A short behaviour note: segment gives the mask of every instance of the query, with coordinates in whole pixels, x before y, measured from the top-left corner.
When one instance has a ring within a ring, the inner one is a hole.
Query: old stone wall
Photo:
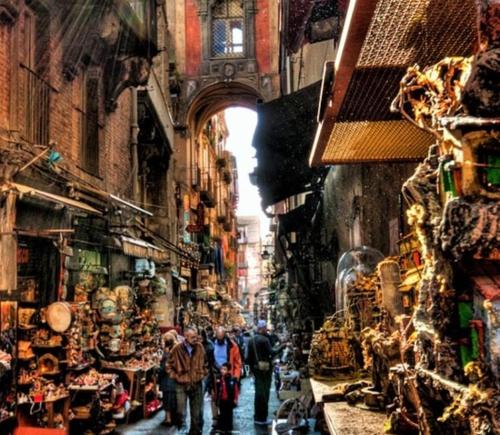
[[[10,102],[10,89],[9,85],[10,81],[10,62],[9,60],[10,48],[11,28],[7,26],[0,26],[0,130],[8,128],[9,120],[9,113],[8,109]]]
[[[316,236],[321,239],[322,244],[328,246],[329,258],[321,263],[321,279],[327,282],[332,289],[336,278],[336,269],[338,260],[343,253],[352,248],[362,245],[367,245],[379,250],[385,255],[390,255],[396,251],[401,213],[399,195],[403,183],[414,170],[415,164],[404,164],[342,165],[332,167],[326,179],[322,208],[314,229]]]

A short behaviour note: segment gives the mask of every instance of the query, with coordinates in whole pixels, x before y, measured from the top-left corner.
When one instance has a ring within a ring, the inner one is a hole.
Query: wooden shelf
[[[18,325],[18,329],[25,330],[32,330],[38,328],[38,325]]]
[[[36,355],[33,355],[29,357],[17,357],[18,360],[23,361],[30,361],[35,358],[36,358]]]
[[[115,385],[111,382],[109,383],[101,386],[97,385],[84,386],[74,385],[70,385],[67,390],[79,392],[80,391],[86,391],[90,392],[103,391],[111,386]]]
[[[92,364],[90,363],[88,363],[83,365],[74,367],[68,366],[67,365],[67,370],[74,371],[80,371],[88,368],[91,367]]]
[[[26,402],[18,403],[18,405],[32,405],[33,403],[37,403],[50,404],[63,400],[69,398],[69,395],[63,395],[65,396],[61,396],[55,399],[49,400],[44,400],[41,402],[32,402],[30,401]]]
[[[32,344],[31,347],[35,349],[53,349],[62,348],[62,344],[56,345],[48,345]]]

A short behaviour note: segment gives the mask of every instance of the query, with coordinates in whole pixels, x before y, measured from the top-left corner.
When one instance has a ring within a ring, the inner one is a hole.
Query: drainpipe
[[[138,117],[138,92],[136,87],[131,87],[132,107],[131,125],[130,138],[130,148],[132,164],[131,179],[132,177],[132,200],[137,203],[139,200],[139,179],[138,181],[139,173],[138,148],[138,136],[139,132]]]

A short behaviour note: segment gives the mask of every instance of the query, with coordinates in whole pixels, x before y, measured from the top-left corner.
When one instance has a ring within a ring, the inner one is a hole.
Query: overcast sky
[[[225,113],[227,125],[229,130],[229,137],[227,143],[227,149],[233,153],[236,157],[237,161],[239,181],[239,201],[237,215],[241,216],[258,215],[261,219],[261,235],[264,236],[269,232],[269,220],[262,211],[260,203],[260,199],[257,187],[250,184],[249,175],[256,167],[255,150],[251,144],[257,121],[257,116],[255,112],[251,110],[240,107],[227,109]]]

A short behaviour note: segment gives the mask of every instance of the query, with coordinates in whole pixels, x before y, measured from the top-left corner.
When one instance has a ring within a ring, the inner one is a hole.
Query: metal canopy
[[[97,215],[103,215],[100,211],[89,205],[79,201],[59,195],[40,190],[26,185],[15,183],[9,183],[7,186],[9,190],[17,191],[19,195],[31,196],[46,201],[62,205],[74,209]]]
[[[433,139],[428,133],[421,132],[397,115],[389,113],[390,102],[397,94],[400,81],[407,67],[417,64],[424,66],[433,64],[447,56],[467,56],[472,54],[476,35],[476,9],[474,0],[377,0],[351,0],[344,27],[335,63],[335,77],[328,106],[318,128],[309,162],[313,166],[335,164],[389,161],[413,161],[425,157],[427,150]]]

